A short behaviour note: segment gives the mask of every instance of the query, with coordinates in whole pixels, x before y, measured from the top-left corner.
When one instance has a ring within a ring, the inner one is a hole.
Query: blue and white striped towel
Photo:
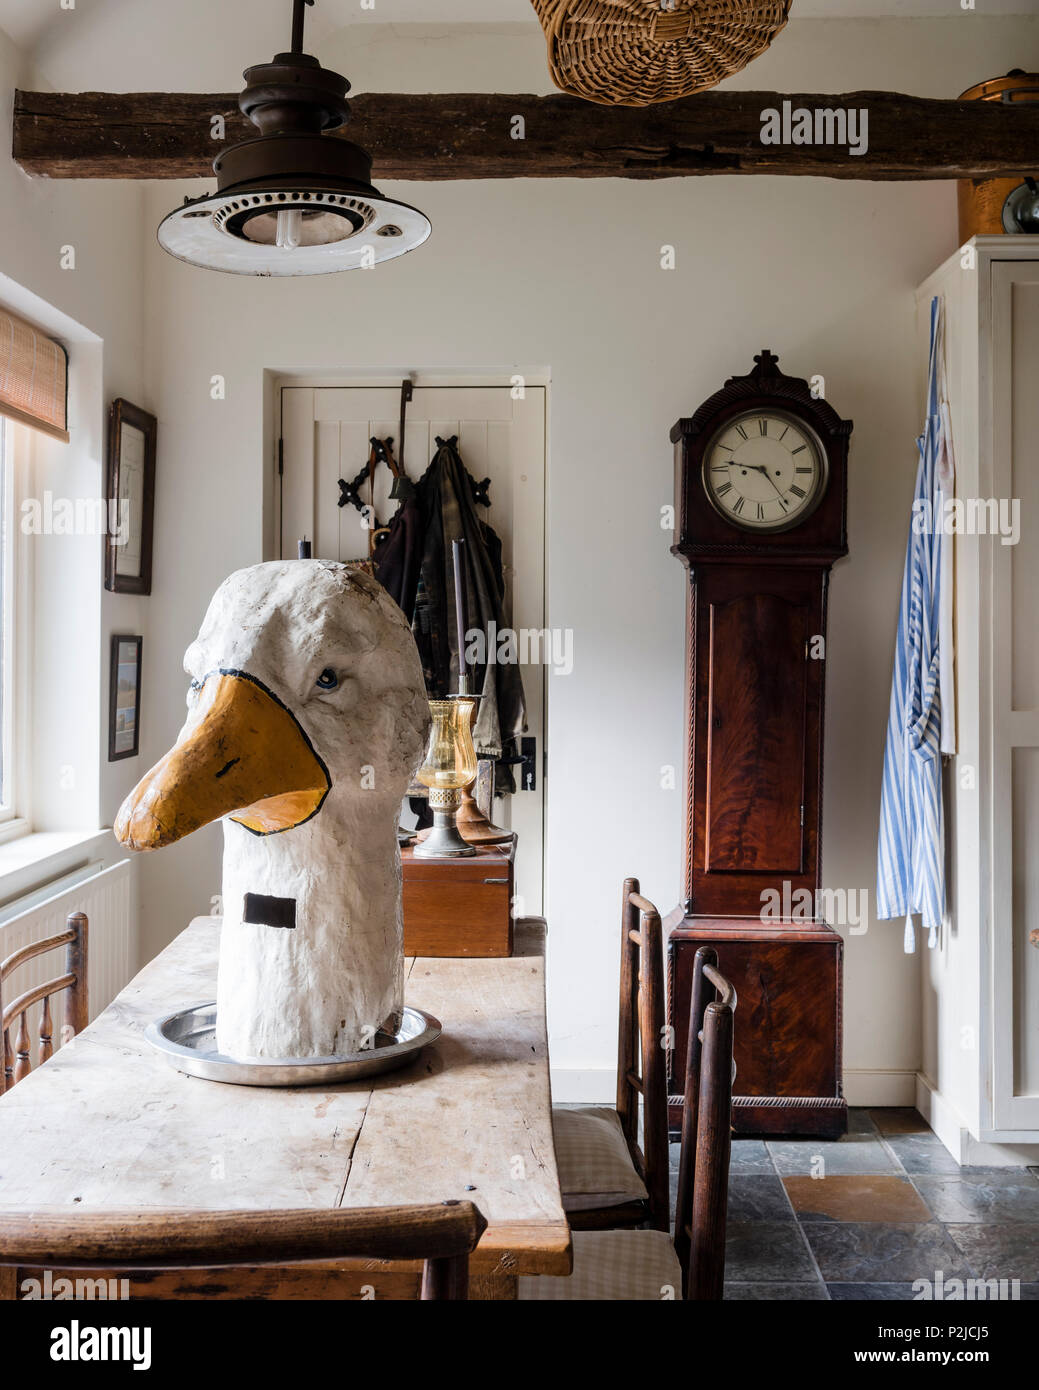
[[[944,854],[941,753],[952,750],[951,652],[941,653],[941,634],[951,629],[946,617],[952,594],[942,594],[943,581],[948,589],[950,539],[943,536],[944,500],[953,494],[952,454],[943,378],[943,310],[939,298],[932,299],[927,419],[918,443],[919,461],[901,595],[883,777],[878,847],[877,914],[880,919],[906,917],[904,949],[910,953],[916,948],[912,914],[919,913],[933,948],[945,909]],[[949,730],[942,740],[943,697],[949,705]]]

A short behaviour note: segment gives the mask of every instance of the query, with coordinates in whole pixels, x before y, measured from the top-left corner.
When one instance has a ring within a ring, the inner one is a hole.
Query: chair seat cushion
[[[572,1109],[553,1107],[553,1125],[556,1159],[564,1210],[577,1211],[648,1200],[647,1190],[633,1164],[617,1113],[610,1107],[584,1107]]]
[[[520,1300],[541,1301],[639,1300],[644,1301],[682,1300],[682,1277],[680,1264],[671,1239],[665,1232],[650,1230],[610,1230],[573,1233],[573,1272],[569,1277],[527,1276],[518,1279],[518,1296]]]

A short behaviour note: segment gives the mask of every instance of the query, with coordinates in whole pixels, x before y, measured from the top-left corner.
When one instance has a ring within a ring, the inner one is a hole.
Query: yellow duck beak
[[[239,671],[215,671],[205,678],[199,695],[198,718],[192,728],[146,775],[122,805],[113,830],[118,841],[129,848],[144,851],[161,848],[226,815],[260,836],[294,828],[316,814],[332,785],[328,772],[294,715],[257,679]]]

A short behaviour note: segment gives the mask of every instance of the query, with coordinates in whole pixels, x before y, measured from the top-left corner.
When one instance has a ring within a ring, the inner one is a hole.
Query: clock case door
[[[818,884],[823,671],[819,641],[825,632],[826,574],[816,568],[704,565],[690,580],[689,740],[684,890],[687,913],[759,916],[764,891],[790,885],[787,901],[799,890],[815,891]]]

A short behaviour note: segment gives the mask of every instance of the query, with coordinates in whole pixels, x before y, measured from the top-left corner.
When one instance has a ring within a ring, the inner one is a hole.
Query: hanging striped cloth
[[[878,848],[877,918],[906,917],[904,948],[908,954],[916,949],[912,915],[919,912],[932,948],[944,915],[945,899],[941,752],[952,751],[951,733],[942,738],[943,694],[949,705],[949,729],[952,725],[951,652],[941,653],[941,634],[950,630],[946,615],[951,604],[949,546],[943,547],[944,501],[953,491],[951,446],[943,378],[943,310],[936,296],[931,305],[927,420],[917,443],[920,454],[901,595],[882,787]]]

